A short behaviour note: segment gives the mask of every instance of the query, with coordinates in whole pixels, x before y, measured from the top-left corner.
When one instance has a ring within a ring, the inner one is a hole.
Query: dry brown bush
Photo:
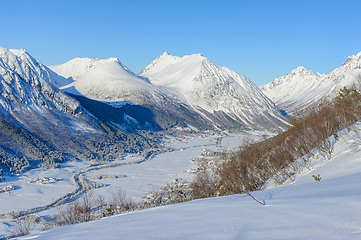
[[[113,194],[111,204],[113,208],[115,214],[119,214],[125,211],[128,211],[132,209],[133,204],[131,200],[126,198],[126,191],[120,188],[118,188]]]
[[[36,225],[36,219],[33,217],[29,215],[26,215],[14,220],[15,226],[15,232],[12,234],[15,236],[24,236],[30,234]]]
[[[252,145],[248,144],[243,145],[240,150],[232,154],[228,154],[223,163],[213,174],[206,172],[197,174],[195,181],[192,185],[194,198],[200,198],[209,197],[221,194],[226,194],[248,193],[260,189],[267,180],[271,179],[280,184],[287,179],[293,180],[292,176],[297,172],[301,172],[302,166],[307,165],[307,160],[310,156],[315,157],[314,148],[327,159],[331,160],[334,141],[338,140],[337,132],[345,128],[349,128],[352,124],[361,119],[361,95],[356,87],[346,88],[340,90],[340,95],[330,102],[323,101],[316,107],[309,110],[309,115],[291,119],[292,126],[285,132],[280,134],[273,138]]]
[[[95,206],[94,202],[92,198],[92,192],[86,191],[85,191],[82,196],[82,197],[67,205],[63,205],[58,208],[58,212],[56,216],[55,215],[56,220],[59,225],[68,225],[77,223],[86,222],[93,220],[96,218],[95,213],[93,209]]]

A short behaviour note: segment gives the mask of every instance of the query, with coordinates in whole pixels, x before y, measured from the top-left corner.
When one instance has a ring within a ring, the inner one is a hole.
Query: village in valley
[[[0,193],[10,193],[10,192],[15,190],[17,188],[12,184],[8,184],[4,185],[0,185]],[[3,170],[1,168],[0,171],[0,182],[4,181],[7,179],[4,176]]]
[[[3,193],[8,193],[8,194],[21,188],[17,185],[13,185],[15,184],[11,182],[6,182],[6,179],[2,170],[0,168],[0,182],[4,182],[4,184],[2,186],[0,183],[0,194]],[[40,184],[45,185],[55,183],[63,180],[62,178],[46,177],[40,177],[36,179],[31,179],[26,183],[33,184]],[[9,177],[20,177],[20,174],[9,173]]]
[[[31,180],[27,182],[30,183],[37,183],[45,185],[48,184],[55,183],[59,181],[62,181],[62,178],[45,177],[44,177],[42,177],[35,180]]]

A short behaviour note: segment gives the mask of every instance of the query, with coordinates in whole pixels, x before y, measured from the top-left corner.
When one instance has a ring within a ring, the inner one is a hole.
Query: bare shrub
[[[192,193],[193,198],[197,199],[200,198],[205,198],[212,197],[217,195],[217,185],[218,185],[214,179],[208,171],[198,172],[197,174],[194,181],[191,183]]]
[[[96,211],[97,211],[96,215],[100,217],[104,216],[103,215],[104,212],[105,214],[105,209],[106,205],[105,200],[103,195],[99,195],[95,201]]]
[[[30,234],[36,225],[36,221],[35,217],[28,215],[26,215],[14,220],[15,226],[15,232],[12,234],[15,236],[24,236]]]
[[[215,196],[219,195],[219,190],[218,192],[219,186],[218,179],[216,176],[217,168],[210,169],[207,160],[203,159],[199,162],[198,167],[198,171],[193,182],[192,182],[190,186],[192,190],[191,191],[192,196],[191,197],[196,199],[201,198],[206,198]]]
[[[58,212],[56,216],[57,221],[59,225],[68,225],[83,222],[87,222],[95,219],[95,213],[93,210],[94,205],[92,198],[92,192],[85,191],[82,197],[76,200],[72,203],[66,206],[61,206],[58,208]]]
[[[50,230],[51,229],[59,225],[58,224],[56,221],[50,221],[46,222],[45,220],[41,222],[42,226],[41,230],[44,231]]]
[[[125,211],[131,210],[133,204],[131,200],[126,198],[126,191],[121,189],[122,188],[119,188],[113,193],[112,198],[111,205],[112,205],[114,212],[114,213],[119,214]]]

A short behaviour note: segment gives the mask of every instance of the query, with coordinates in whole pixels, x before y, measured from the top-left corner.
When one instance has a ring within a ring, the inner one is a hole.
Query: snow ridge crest
[[[159,55],[156,59],[152,61],[137,74],[138,75],[140,75],[148,71],[153,67],[159,63],[163,61],[169,60],[174,59],[172,60],[179,59],[180,57],[173,55],[169,54],[166,50],[162,55]]]

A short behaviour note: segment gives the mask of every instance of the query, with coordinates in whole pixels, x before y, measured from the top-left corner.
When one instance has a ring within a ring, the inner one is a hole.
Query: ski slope
[[[294,177],[294,182],[287,181],[281,187],[276,187],[270,182],[267,190],[254,192],[253,196],[267,205],[264,206],[256,202],[246,194],[196,200],[194,201],[132,212],[104,218],[91,222],[54,228],[50,230],[23,237],[18,239],[117,239],[121,238],[128,239],[361,239],[361,187],[360,183],[361,175],[361,138],[352,130],[348,133],[342,132],[338,141],[334,140],[334,152],[330,161],[321,158],[317,159],[311,159],[308,167]],[[361,122],[351,127],[361,134]],[[321,181],[317,182],[312,178],[312,174],[321,176]]]

